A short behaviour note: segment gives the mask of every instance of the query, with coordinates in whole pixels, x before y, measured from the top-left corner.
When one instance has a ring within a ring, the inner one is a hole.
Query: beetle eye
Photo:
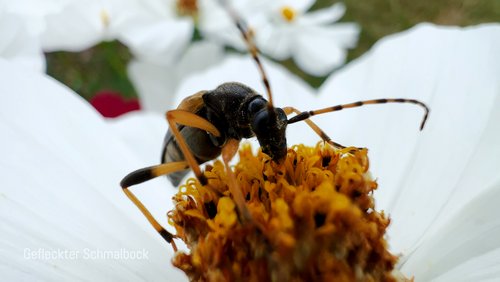
[[[261,111],[257,113],[254,117],[252,124],[252,128],[254,132],[258,134],[258,133],[266,130],[268,126],[269,120],[269,115],[267,111],[268,110],[261,110]]]
[[[256,98],[249,103],[248,107],[248,111],[252,114],[254,114],[263,109],[266,107],[266,101],[262,99]]]

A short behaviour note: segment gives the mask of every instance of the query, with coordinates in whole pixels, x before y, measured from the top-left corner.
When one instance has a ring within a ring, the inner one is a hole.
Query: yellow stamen
[[[100,15],[101,23],[102,23],[104,28],[108,28],[110,23],[110,20],[109,15],[107,11],[103,9],[102,11],[101,9]]]
[[[234,184],[222,163],[218,160],[204,172],[210,189],[200,185],[197,180],[191,179],[182,187],[174,198],[176,209],[168,213],[169,219],[177,231],[177,237],[183,240],[190,249],[190,253],[177,253],[173,261],[174,265],[185,272],[192,281],[379,281],[394,281],[395,277],[392,272],[398,258],[388,251],[384,235],[390,220],[383,213],[376,211],[372,193],[377,187],[368,170],[369,163],[366,149],[347,148],[339,150],[321,142],[315,148],[299,145],[289,149],[285,161],[281,164],[273,163],[268,156],[260,152],[255,156],[248,145],[239,150],[240,161],[235,167],[233,173],[251,217],[247,221],[238,209],[228,185]]]
[[[281,14],[283,17],[287,22],[291,22],[295,19],[296,13],[296,12],[292,7],[288,6],[285,6],[281,8]]]

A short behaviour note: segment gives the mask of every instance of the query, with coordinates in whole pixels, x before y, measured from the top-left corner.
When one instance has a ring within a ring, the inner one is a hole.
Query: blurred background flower
[[[233,25],[215,0],[184,1],[150,0],[105,1],[47,0],[0,1],[0,86],[3,99],[0,123],[7,138],[2,138],[2,176],[6,183],[0,191],[2,222],[1,268],[10,280],[38,278],[46,280],[83,278],[145,280],[176,275],[174,279],[184,277],[170,268],[168,249],[122,194],[118,185],[120,178],[131,170],[158,162],[163,135],[167,128],[162,113],[175,107],[182,98],[203,89],[211,89],[223,82],[240,81],[264,93],[258,73]],[[393,219],[389,232],[391,248],[402,255],[400,268],[407,276],[416,275],[417,279],[474,280],[500,277],[500,246],[495,206],[499,199],[498,173],[500,154],[498,102],[500,95],[498,80],[500,69],[498,24],[461,28],[441,25],[467,26],[496,21],[500,18],[499,1],[390,1],[280,0],[270,5],[265,1],[245,1],[230,2],[251,26],[279,106],[295,106],[302,110],[375,97],[403,97],[420,99],[430,104],[432,111],[427,129],[420,133],[417,129],[421,112],[408,106],[391,106],[346,111],[315,119],[339,144],[369,147],[373,174],[379,178],[380,188],[376,193],[377,207],[387,210]],[[153,259],[145,262],[105,261],[67,262],[27,261],[22,256],[23,248],[114,249],[120,247],[150,249]],[[147,184],[159,189],[136,189],[158,219],[166,220],[165,213],[172,206],[169,197],[175,191],[163,178]],[[313,144],[319,139],[302,123],[289,130],[290,142]],[[116,119],[103,119],[90,105],[107,117],[124,116]],[[69,90],[47,77],[51,76],[74,91]],[[441,26],[425,25],[414,26],[421,22],[432,22]]]
[[[311,75],[318,76],[324,76],[345,62],[347,51],[346,49],[355,47],[359,32],[359,26],[354,23],[331,24],[341,19],[344,14],[346,6],[342,3],[337,3],[329,7],[308,12],[315,2],[310,0],[283,0],[270,3],[266,1],[235,1],[235,11],[244,16],[252,30],[257,45],[262,53],[276,60],[284,61],[292,57],[294,63],[302,70]],[[205,1],[207,8],[215,12],[204,13],[200,21],[200,29],[203,34],[220,41],[240,50],[244,51],[246,46],[232,21],[224,10],[213,1]]]
[[[137,98],[144,109],[162,112],[177,105],[170,100],[184,74],[201,71],[221,60],[224,54],[245,51],[245,45],[218,0],[151,0],[141,1],[91,0],[83,2],[74,0],[16,1],[0,0],[3,21],[17,21],[8,17],[13,15],[26,32],[13,33],[16,23],[2,23],[4,39],[0,46],[10,46],[15,52],[7,50],[1,55],[6,57],[22,52],[22,58],[39,56],[33,64],[41,70],[45,65],[39,54],[45,52],[47,63],[47,73],[67,85],[88,100],[101,91],[116,91],[127,99]],[[320,86],[331,72],[364,53],[380,38],[386,35],[407,29],[420,22],[431,22],[448,25],[470,25],[498,20],[500,8],[497,1],[430,1],[408,2],[380,0],[366,2],[327,0],[282,0],[274,2],[241,0],[237,1],[228,1],[234,8],[249,23],[260,49],[273,60],[278,62],[316,88]],[[19,49],[19,40],[8,36],[7,31],[32,41]]]

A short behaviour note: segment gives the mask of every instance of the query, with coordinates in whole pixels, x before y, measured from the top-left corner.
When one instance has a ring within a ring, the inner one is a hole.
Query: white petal
[[[0,9],[3,9],[8,12],[19,16],[23,19],[29,32],[33,34],[39,35],[46,28],[45,23],[45,16],[56,13],[59,13],[64,6],[68,4],[70,0],[47,0],[43,1],[33,0],[19,0],[15,1],[3,1],[0,4]]]
[[[32,33],[28,31],[26,26],[23,22],[22,18],[8,12],[4,12],[0,11],[0,33],[2,36],[2,41],[0,41],[0,57],[4,58],[18,64],[22,65],[28,69],[44,72],[45,70],[45,60],[38,37]]]
[[[338,24],[333,26],[321,27],[304,27],[302,32],[296,35],[296,41],[293,47],[293,56],[296,63],[301,69],[312,75],[319,76],[323,76],[327,74],[337,67],[343,64],[345,61],[347,53],[346,48],[354,47],[358,37],[359,31],[359,27],[355,24],[347,24]]]
[[[296,34],[296,30],[294,30],[293,26],[283,25],[280,26],[269,23],[266,25],[258,28],[255,35],[256,46],[257,45],[261,52],[277,60],[284,60],[290,57],[292,53],[294,41],[294,37]]]
[[[279,5],[279,9],[280,8],[287,6],[292,8],[302,14],[303,13],[304,13],[311,8],[310,7],[316,2],[313,0],[278,0],[280,1],[276,1],[276,3],[271,3],[271,5]]]
[[[344,3],[337,3],[329,7],[307,13],[298,19],[301,24],[312,25],[326,24],[338,21],[344,14],[346,9]]]
[[[198,0],[200,12],[197,26],[204,37],[232,47],[244,52],[248,49],[240,33],[236,27],[234,22],[230,17],[227,10],[217,1],[207,0]],[[267,15],[273,8],[267,0],[238,0],[236,1],[228,1],[231,6],[246,23],[250,28],[255,29],[264,22]]]
[[[48,52],[63,50],[77,52],[81,51],[90,47],[105,39],[108,26],[106,18],[109,18],[109,11],[100,3],[96,1],[82,2],[84,1],[72,1],[67,5],[65,5],[63,9],[57,13],[50,14],[46,16],[46,27],[42,33],[42,41],[43,49]]]
[[[147,164],[155,164],[159,163],[162,150],[164,137],[168,129],[168,125],[164,114],[142,111],[135,111],[113,119],[106,119],[106,121],[117,136],[121,136],[123,140],[135,153],[138,156]]]
[[[242,38],[241,34],[232,24],[228,19],[227,23],[221,23],[221,25],[216,25],[204,24],[205,28],[203,29],[200,28],[200,31],[204,38],[218,42],[222,45],[226,45],[236,49],[237,50],[244,52],[248,50],[248,48],[246,44]]]
[[[500,46],[500,25],[485,25],[466,29],[421,25],[409,31],[384,39],[367,55],[346,67],[344,71],[331,78],[321,89],[323,104],[356,101],[362,99],[390,97],[417,98],[429,104],[432,111],[426,128],[421,133],[417,130],[422,111],[409,105],[368,107],[336,114],[334,125],[318,118],[318,122],[334,135],[341,144],[370,147],[372,171],[379,180],[379,188],[376,194],[378,207],[387,210],[392,217],[389,233],[392,249],[408,254],[439,216],[448,216],[458,207],[453,203],[465,203],[466,199],[478,194],[491,183],[499,166],[498,131],[498,115],[493,112],[498,107],[500,59],[496,51]],[[494,148],[479,148],[483,145],[490,145]],[[479,175],[473,174],[483,170]]]
[[[490,271],[500,272],[500,256],[498,252],[500,248],[500,217],[498,217],[498,203],[500,199],[500,177],[497,177],[498,181],[482,193],[460,209],[457,214],[440,227],[438,231],[429,235],[425,241],[413,252],[403,266],[402,272],[408,275],[415,276],[417,280],[426,281],[444,274],[440,281],[450,281],[442,278],[464,274],[463,267],[467,267],[466,277],[460,277],[463,281],[467,277],[471,278],[477,275],[487,275],[483,278],[492,278]],[[484,256],[481,260],[477,259],[473,262],[471,259]],[[497,267],[491,267],[494,261]]]
[[[218,62],[222,59],[223,53],[222,47],[213,43],[206,41],[201,41],[190,45],[177,63],[172,66],[166,66],[142,61],[134,60],[129,64],[128,69],[129,77],[137,90],[141,98],[141,103],[145,109],[155,111],[164,114],[167,110],[175,108],[177,105],[173,103],[173,98],[179,82],[186,76],[201,71]]]
[[[118,183],[125,174],[143,164],[132,152],[119,137],[115,136],[97,113],[79,97],[50,78],[20,68],[0,60],[0,93],[10,93],[4,96],[4,102],[0,106],[0,126],[4,136],[0,141],[2,176],[0,226],[1,231],[0,256],[3,277],[8,277],[14,280],[25,279],[34,280],[156,280],[160,279],[177,280],[184,276],[170,266],[171,249],[159,237],[133,205],[124,196]],[[86,248],[94,253],[98,251],[116,251],[123,247],[126,251],[143,250],[147,251],[149,259],[138,260],[126,259],[85,259]],[[26,257],[25,250],[32,251],[67,251],[79,252],[76,259],[61,257],[51,260]],[[156,191],[155,203],[164,202],[163,214],[173,205],[163,197],[160,201],[157,197],[170,192],[154,182],[148,182],[148,187]]]
[[[85,1],[63,0],[65,4],[59,4],[59,9],[45,15],[45,28],[42,29],[42,41],[45,51],[57,51],[61,50],[78,52],[88,48],[102,41],[116,40],[118,36],[126,30],[134,28],[138,25],[137,19],[143,18],[148,9],[144,3],[133,0],[89,0]]]
[[[133,1],[137,6],[137,10],[133,14],[138,14],[142,12],[149,14],[150,17],[160,17],[166,19],[172,19],[177,17],[176,6],[178,1],[172,0],[144,0],[140,1]]]
[[[432,280],[433,281],[498,281],[498,277],[500,277],[500,248],[497,248],[482,255],[470,258],[465,262],[457,266],[453,269]]]
[[[239,50],[245,50],[246,46],[241,37],[241,35],[233,22],[229,16],[227,11],[223,9],[218,1],[204,0],[200,0],[199,2],[200,13],[198,23],[198,27],[201,33],[204,37],[238,49]],[[234,9],[240,13],[241,11],[235,7]],[[242,1],[246,3],[247,1]]]
[[[191,44],[185,52],[176,67],[176,71],[180,80],[183,77],[197,72],[202,71],[210,67],[223,60],[224,52],[223,47],[213,42],[207,41],[200,41]]]
[[[174,106],[173,97],[178,81],[173,67],[168,67],[147,62],[146,61],[132,60],[127,67],[128,76],[140,96],[141,105],[144,109],[149,111],[164,112]]]
[[[166,65],[174,63],[185,48],[191,39],[193,31],[193,22],[189,19],[181,19],[165,20],[160,19],[149,21],[137,21],[137,24],[122,31],[118,37],[123,43],[129,47],[136,57],[142,60],[158,64],[162,64]]]

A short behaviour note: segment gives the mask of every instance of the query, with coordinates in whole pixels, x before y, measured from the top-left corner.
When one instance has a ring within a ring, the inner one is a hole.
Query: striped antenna
[[[343,109],[359,107],[366,105],[375,104],[398,103],[408,103],[415,104],[424,108],[425,113],[420,125],[420,130],[423,130],[429,114],[430,109],[427,105],[420,101],[412,99],[398,98],[387,98],[385,99],[379,99],[360,101],[352,103],[339,105],[334,106],[316,110],[309,111],[305,111],[300,113],[288,120],[288,124],[290,124],[305,120],[312,116],[331,112],[343,110]]]
[[[225,8],[235,24],[242,36],[253,59],[256,63],[260,73],[262,81],[265,87],[267,93],[268,99],[268,108],[270,113],[274,114],[274,110],[272,93],[269,81],[267,75],[265,71],[262,63],[259,57],[259,52],[254,42],[251,30],[246,24],[242,17],[240,17],[236,11],[230,6],[227,0],[219,0],[220,4]]]

